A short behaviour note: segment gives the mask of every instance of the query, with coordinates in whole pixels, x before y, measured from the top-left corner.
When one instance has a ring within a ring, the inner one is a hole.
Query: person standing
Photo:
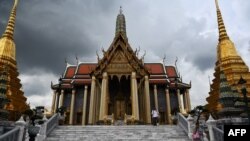
[[[159,113],[156,109],[157,108],[153,108],[152,113],[151,111],[153,121],[153,125],[156,126],[158,121]]]

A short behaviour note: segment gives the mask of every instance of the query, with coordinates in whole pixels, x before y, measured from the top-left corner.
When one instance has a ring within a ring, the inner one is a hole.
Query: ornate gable
[[[98,64],[95,70],[91,73],[95,75],[95,76],[102,75],[102,72],[107,72],[110,74],[129,74],[133,71],[134,71],[139,75],[143,76],[147,74],[149,74],[146,68],[144,68],[144,66],[142,62],[142,60],[138,59],[135,53],[130,46],[127,40],[127,38],[124,38],[122,34],[118,34],[115,38],[113,42],[107,51],[104,51],[103,49],[103,55],[104,55],[102,59],[98,61]]]

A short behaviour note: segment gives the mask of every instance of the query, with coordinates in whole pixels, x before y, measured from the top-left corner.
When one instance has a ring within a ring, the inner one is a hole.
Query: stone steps
[[[125,140],[158,140],[179,141],[189,141],[189,140],[187,136],[184,132],[183,130],[176,126],[166,125],[155,126],[149,125],[138,125],[136,126],[132,125],[130,126],[59,126],[55,128],[51,134],[47,137],[46,141],[90,141],[94,140],[99,141]]]

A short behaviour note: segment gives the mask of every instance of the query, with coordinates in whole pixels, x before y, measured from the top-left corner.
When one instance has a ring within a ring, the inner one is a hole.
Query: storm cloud
[[[18,5],[15,32],[15,38],[18,68],[23,86],[25,94],[32,106],[39,104],[44,104],[50,107],[50,81],[56,82],[60,75],[64,72],[65,66],[65,59],[72,64],[76,64],[75,56],[77,55],[80,61],[96,62],[96,58],[95,51],[99,52],[102,47],[107,49],[114,38],[116,17],[119,11],[119,7],[123,6],[123,12],[126,18],[127,30],[127,34],[129,42],[133,49],[141,47],[142,52],[146,51],[145,62],[159,62],[166,54],[166,65],[173,65],[177,56],[178,58],[177,67],[181,74],[184,82],[192,81],[191,98],[193,106],[200,104],[206,104],[205,99],[208,95],[209,88],[208,81],[208,75],[212,76],[214,66],[216,59],[216,48],[218,40],[216,12],[215,7],[214,0],[200,1],[202,0],[178,0],[170,1],[160,0],[156,1],[128,0],[93,0],[89,1],[77,0],[20,0]],[[230,37],[235,44],[239,53],[248,65],[250,64],[249,57],[249,46],[250,34],[249,20],[248,16],[250,7],[250,2],[243,0],[220,0],[220,5],[227,30]],[[0,33],[3,33],[8,20],[9,14],[14,0],[0,0]],[[40,103],[36,98],[42,99],[44,103]]]

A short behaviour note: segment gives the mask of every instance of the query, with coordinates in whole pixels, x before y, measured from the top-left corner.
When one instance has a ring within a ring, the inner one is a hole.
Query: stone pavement
[[[143,141],[147,140],[178,141],[190,141],[184,131],[177,126],[173,125],[162,125],[158,126],[146,125],[129,125],[127,126],[59,126],[54,129],[51,134],[47,137],[46,141],[105,141],[120,140],[118,141],[125,140],[143,140]]]

